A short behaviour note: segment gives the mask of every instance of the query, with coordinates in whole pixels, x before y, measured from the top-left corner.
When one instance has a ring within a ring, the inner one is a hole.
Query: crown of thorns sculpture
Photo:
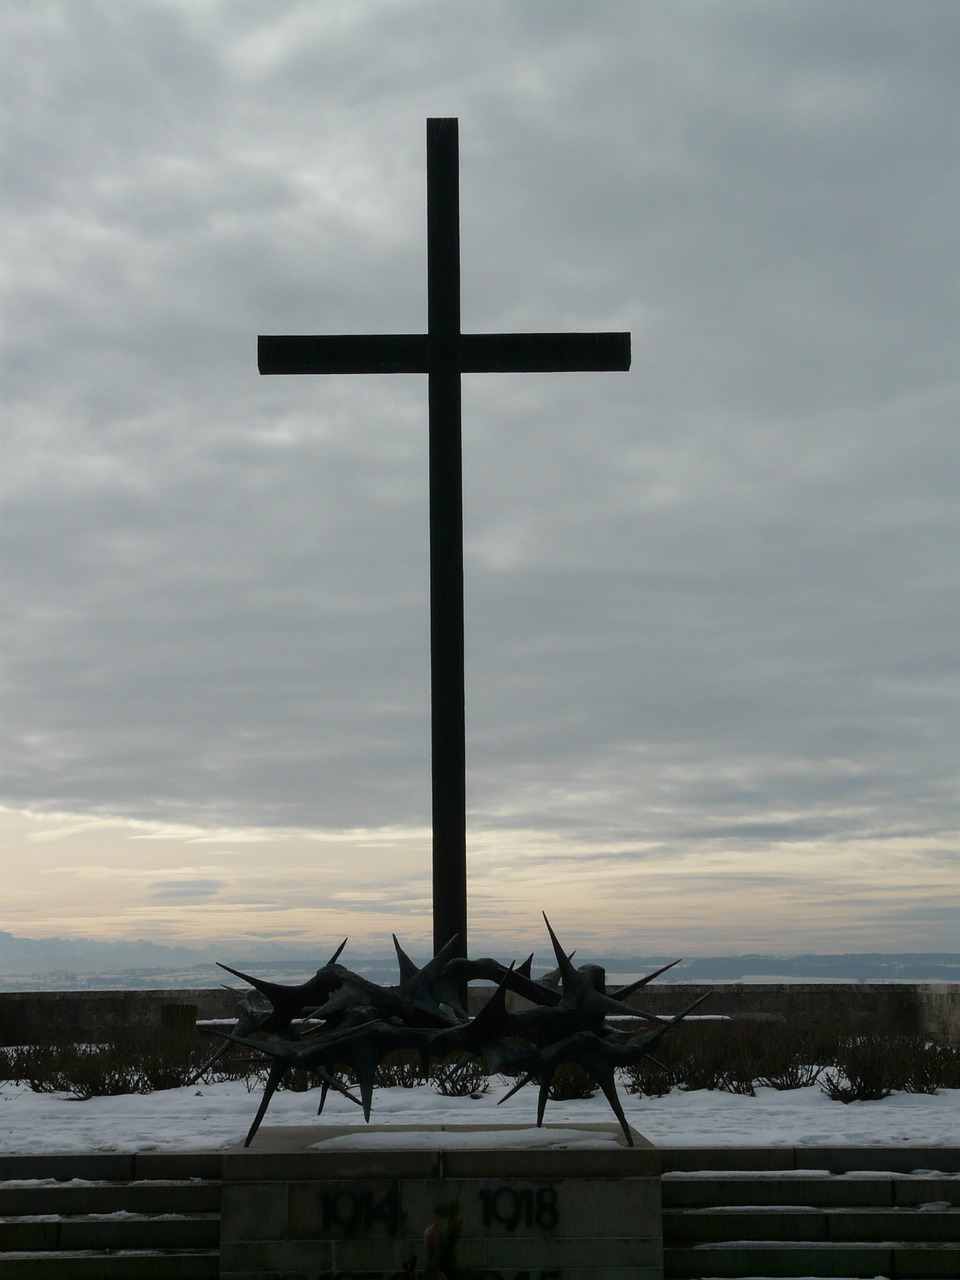
[[[244,1144],[250,1146],[273,1095],[289,1071],[297,1067],[313,1073],[321,1083],[320,1113],[331,1088],[362,1107],[364,1119],[369,1122],[376,1071],[385,1057],[396,1050],[417,1051],[425,1076],[431,1061],[460,1055],[463,1061],[481,1060],[489,1072],[512,1074],[518,1080],[502,1102],[536,1079],[539,1083],[537,1125],[541,1127],[554,1073],[567,1063],[581,1066],[601,1089],[620,1124],[629,1146],[633,1140],[616,1090],[615,1071],[647,1059],[668,1030],[688,1016],[707,996],[703,996],[674,1018],[662,1018],[623,1003],[631,995],[677,963],[673,962],[614,992],[607,992],[604,968],[588,963],[575,968],[544,915],[558,967],[538,981],[530,976],[532,955],[519,967],[487,958],[472,960],[454,955],[455,938],[419,969],[394,939],[401,979],[395,987],[376,984],[337,963],[347,940],[311,979],[297,987],[268,982],[221,965],[254,988],[242,997],[240,1016],[231,1032],[210,1030],[227,1041],[196,1075],[198,1079],[235,1043],[257,1050],[272,1060],[262,1099]],[[470,1019],[459,997],[473,979],[496,983],[496,990],[477,1016]],[[642,1030],[619,1030],[607,1025],[606,1018],[626,1015],[647,1024]],[[361,1096],[357,1099],[334,1073],[337,1068],[347,1068],[356,1081]],[[533,1006],[512,1011],[505,1004],[508,990]]]

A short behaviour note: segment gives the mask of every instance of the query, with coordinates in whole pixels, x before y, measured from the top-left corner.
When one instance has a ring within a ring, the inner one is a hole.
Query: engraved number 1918
[[[480,1192],[484,1228],[498,1223],[511,1233],[521,1224],[547,1231],[556,1227],[559,1219],[556,1189],[551,1187],[515,1189],[505,1186],[495,1189],[485,1189]]]

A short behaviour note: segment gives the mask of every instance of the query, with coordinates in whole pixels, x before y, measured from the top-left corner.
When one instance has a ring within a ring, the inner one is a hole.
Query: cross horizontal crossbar
[[[428,373],[431,368],[429,335],[425,334],[260,336],[258,340],[258,365],[260,374],[325,374]],[[453,363],[461,373],[498,372],[626,371],[631,362],[630,333],[606,333],[461,334],[457,340],[459,358]]]

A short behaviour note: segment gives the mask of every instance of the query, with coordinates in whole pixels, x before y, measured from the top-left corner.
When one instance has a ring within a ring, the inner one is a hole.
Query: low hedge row
[[[932,1042],[925,1037],[884,1033],[854,1034],[807,1029],[773,1022],[703,1021],[678,1025],[658,1046],[655,1057],[621,1073],[628,1092],[658,1097],[673,1090],[718,1090],[753,1095],[757,1086],[796,1090],[818,1082],[828,1096],[842,1102],[883,1098],[893,1092],[932,1093],[942,1088],[960,1088],[960,1048]],[[121,1036],[104,1045],[80,1045],[70,1042],[0,1049],[0,1078],[43,1092],[61,1093],[77,1099],[182,1087],[194,1081],[210,1054],[211,1041],[189,1027]],[[479,1063],[446,1061],[432,1064],[425,1077],[417,1054],[394,1053],[382,1062],[377,1077],[378,1087],[414,1087],[426,1081],[447,1096],[478,1096],[489,1088],[489,1081]],[[266,1081],[267,1060],[238,1045],[200,1077],[206,1083],[240,1079],[252,1090]],[[590,1096],[596,1085],[579,1067],[558,1070],[550,1086],[555,1100]],[[281,1087],[300,1092],[317,1086],[317,1079],[307,1071],[291,1071]]]
[[[960,1088],[960,1048],[934,1042],[922,1036],[879,1032],[853,1034],[839,1030],[801,1028],[791,1024],[743,1020],[682,1024],[660,1043],[655,1062],[647,1061],[625,1072],[627,1089],[654,1097],[675,1090],[707,1089],[754,1095],[757,1085],[786,1091],[819,1083],[824,1092],[837,1101],[876,1100],[894,1092],[933,1093],[942,1088]]]

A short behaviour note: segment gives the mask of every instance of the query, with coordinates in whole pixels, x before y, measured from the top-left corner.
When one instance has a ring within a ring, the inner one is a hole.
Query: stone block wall
[[[675,1014],[707,990],[713,993],[700,1012],[721,1017],[796,1020],[808,1026],[833,1025],[855,1030],[881,1029],[923,1033],[960,1043],[960,983],[817,983],[721,984],[655,983],[637,993],[628,1003],[659,1015]],[[40,1043],[67,1036],[93,1043],[131,1029],[183,1025],[198,1021],[235,1018],[237,1006],[236,995],[222,988],[199,990],[182,989],[159,990],[61,992],[0,992],[0,1045]],[[471,992],[472,1013],[490,991],[475,987]]]
[[[191,1025],[206,1019],[232,1019],[236,1017],[237,997],[224,989],[201,990],[160,990],[53,992],[0,992],[0,1046],[49,1042],[68,1038],[87,1043],[101,1043],[116,1035],[132,1031]]]
[[[532,1131],[539,1146],[526,1147],[518,1134],[531,1134],[527,1125],[412,1128],[391,1150],[376,1150],[377,1128],[361,1133],[351,1149],[343,1127],[261,1130],[251,1150],[226,1153],[223,1166],[221,1254],[221,1280],[248,1280],[278,1273],[292,1280],[369,1280],[402,1276],[411,1265],[422,1276],[428,1263],[423,1231],[432,1224],[445,1233],[456,1215],[461,1229],[455,1256],[460,1273],[486,1280],[636,1280],[660,1280],[663,1274],[659,1154],[637,1134],[634,1148],[626,1147],[616,1125],[550,1127]],[[495,1134],[500,1147],[485,1144]],[[440,1147],[429,1140],[439,1134]]]

